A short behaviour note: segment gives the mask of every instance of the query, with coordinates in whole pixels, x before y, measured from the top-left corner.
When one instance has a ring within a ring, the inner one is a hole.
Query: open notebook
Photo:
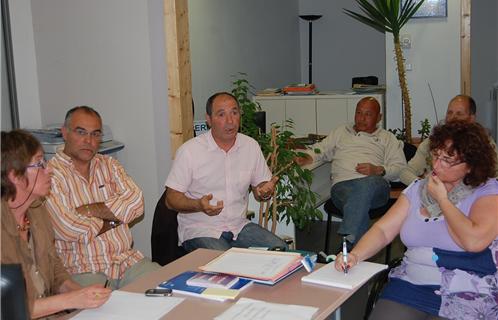
[[[304,276],[301,280],[304,282],[324,285],[348,289],[353,289],[362,285],[380,271],[387,269],[388,265],[368,262],[360,262],[359,264],[349,270],[347,274],[341,271],[337,271],[334,266],[334,263],[330,263],[324,266],[308,275]]]

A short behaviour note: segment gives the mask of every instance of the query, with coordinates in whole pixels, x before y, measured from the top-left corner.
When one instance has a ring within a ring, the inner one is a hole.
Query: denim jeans
[[[278,246],[287,248],[287,244],[281,239],[269,231],[254,223],[248,223],[243,228],[235,241],[233,238],[234,236],[232,232],[228,231],[223,232],[219,239],[207,237],[202,237],[190,239],[183,242],[182,246],[189,252],[193,251],[198,248],[205,248],[225,251],[232,247],[239,247],[243,248],[254,247],[274,247]]]
[[[367,176],[367,177],[344,181],[335,184],[331,189],[331,199],[334,205],[343,212],[343,219],[337,232],[342,235],[349,235],[348,240],[355,244],[368,229],[370,217],[368,213],[370,209],[374,209],[385,205],[389,199],[390,186],[386,180],[379,176]]]

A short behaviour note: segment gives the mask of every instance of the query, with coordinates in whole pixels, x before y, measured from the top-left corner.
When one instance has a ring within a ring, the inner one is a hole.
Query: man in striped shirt
[[[62,132],[65,144],[48,163],[53,171],[51,192],[47,199],[47,205],[54,227],[56,249],[65,266],[75,281],[83,285],[98,283],[104,284],[108,280],[111,287],[115,289],[122,287],[144,273],[157,269],[159,266],[143,256],[140,252],[132,248],[133,239],[128,224],[143,214],[144,206],[142,191],[134,182],[117,160],[105,155],[97,154],[102,136],[102,121],[98,112],[88,106],[80,106],[72,109],[67,112]]]

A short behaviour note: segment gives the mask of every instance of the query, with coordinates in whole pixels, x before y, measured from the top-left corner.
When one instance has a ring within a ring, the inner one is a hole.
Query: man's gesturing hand
[[[217,203],[214,207],[210,204],[210,200],[213,198],[213,194],[208,194],[199,199],[201,210],[209,216],[213,216],[217,215],[222,211],[223,207],[223,201],[217,201]]]

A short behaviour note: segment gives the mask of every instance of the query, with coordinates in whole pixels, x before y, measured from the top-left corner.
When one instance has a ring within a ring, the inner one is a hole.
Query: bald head
[[[476,106],[475,102],[472,97],[465,95],[458,95],[453,98],[449,102],[445,120],[447,122],[458,121],[475,122]]]
[[[354,129],[358,132],[362,132],[373,133],[377,128],[377,123],[381,120],[380,105],[376,99],[372,97],[365,97],[360,100],[357,104],[355,115],[355,124]]]

